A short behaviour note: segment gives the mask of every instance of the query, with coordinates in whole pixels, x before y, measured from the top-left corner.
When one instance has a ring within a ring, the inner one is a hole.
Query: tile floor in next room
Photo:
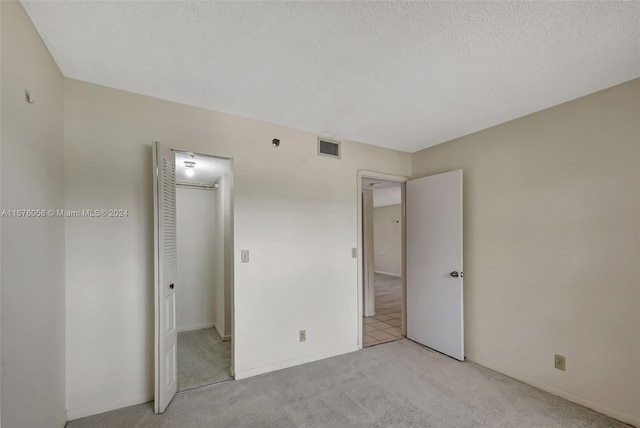
[[[395,312],[382,315],[378,315],[370,317],[363,317],[363,346],[366,347],[402,339],[401,324],[401,312]]]

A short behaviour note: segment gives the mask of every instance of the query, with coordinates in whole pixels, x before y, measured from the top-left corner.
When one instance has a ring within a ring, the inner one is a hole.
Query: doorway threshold
[[[210,384],[194,387],[183,390],[180,391],[176,393],[176,395],[180,395],[186,393],[195,391],[211,389],[212,388],[231,381],[235,380],[235,377],[231,376],[231,377],[223,380],[214,382]]]

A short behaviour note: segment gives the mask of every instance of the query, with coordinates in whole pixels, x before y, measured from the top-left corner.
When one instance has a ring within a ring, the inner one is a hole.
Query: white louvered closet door
[[[175,154],[167,147],[155,141],[153,148],[154,168],[154,201],[155,245],[155,296],[156,300],[155,317],[155,369],[155,400],[154,407],[155,413],[163,413],[173,398],[177,390],[177,341],[175,289],[177,276],[176,215]]]

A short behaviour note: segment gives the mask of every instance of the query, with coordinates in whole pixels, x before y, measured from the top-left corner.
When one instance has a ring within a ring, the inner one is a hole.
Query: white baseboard
[[[214,321],[210,323],[197,324],[193,325],[180,327],[177,329],[178,333],[179,333],[198,330],[207,328],[211,328],[215,326],[215,325]]]
[[[303,364],[331,357],[356,351],[358,350],[358,345],[345,347],[315,354],[308,355],[293,359],[248,369],[236,371],[235,374],[235,379],[242,379],[278,370]]]
[[[107,412],[110,411],[145,403],[152,401],[154,399],[153,394],[145,394],[136,396],[115,400],[100,403],[75,409],[67,409],[67,419],[70,421]]]
[[[218,325],[214,323],[214,326],[219,336],[223,342],[226,342],[231,340],[231,335],[224,335],[223,331],[220,329]]]
[[[636,427],[640,427],[640,419],[622,413],[579,396],[530,379],[513,372],[499,368],[466,354],[466,358],[470,361],[525,383],[533,386],[547,392],[583,406],[595,411]]]
[[[374,271],[374,273],[382,274],[395,277],[400,277],[403,275],[396,273],[389,272],[383,271]]]

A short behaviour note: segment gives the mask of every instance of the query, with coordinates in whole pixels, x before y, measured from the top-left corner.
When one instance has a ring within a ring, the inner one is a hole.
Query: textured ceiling
[[[339,138],[349,139],[411,152],[552,106],[640,76],[640,2],[171,2],[22,1],[25,8],[65,76],[169,100],[271,122]]]

